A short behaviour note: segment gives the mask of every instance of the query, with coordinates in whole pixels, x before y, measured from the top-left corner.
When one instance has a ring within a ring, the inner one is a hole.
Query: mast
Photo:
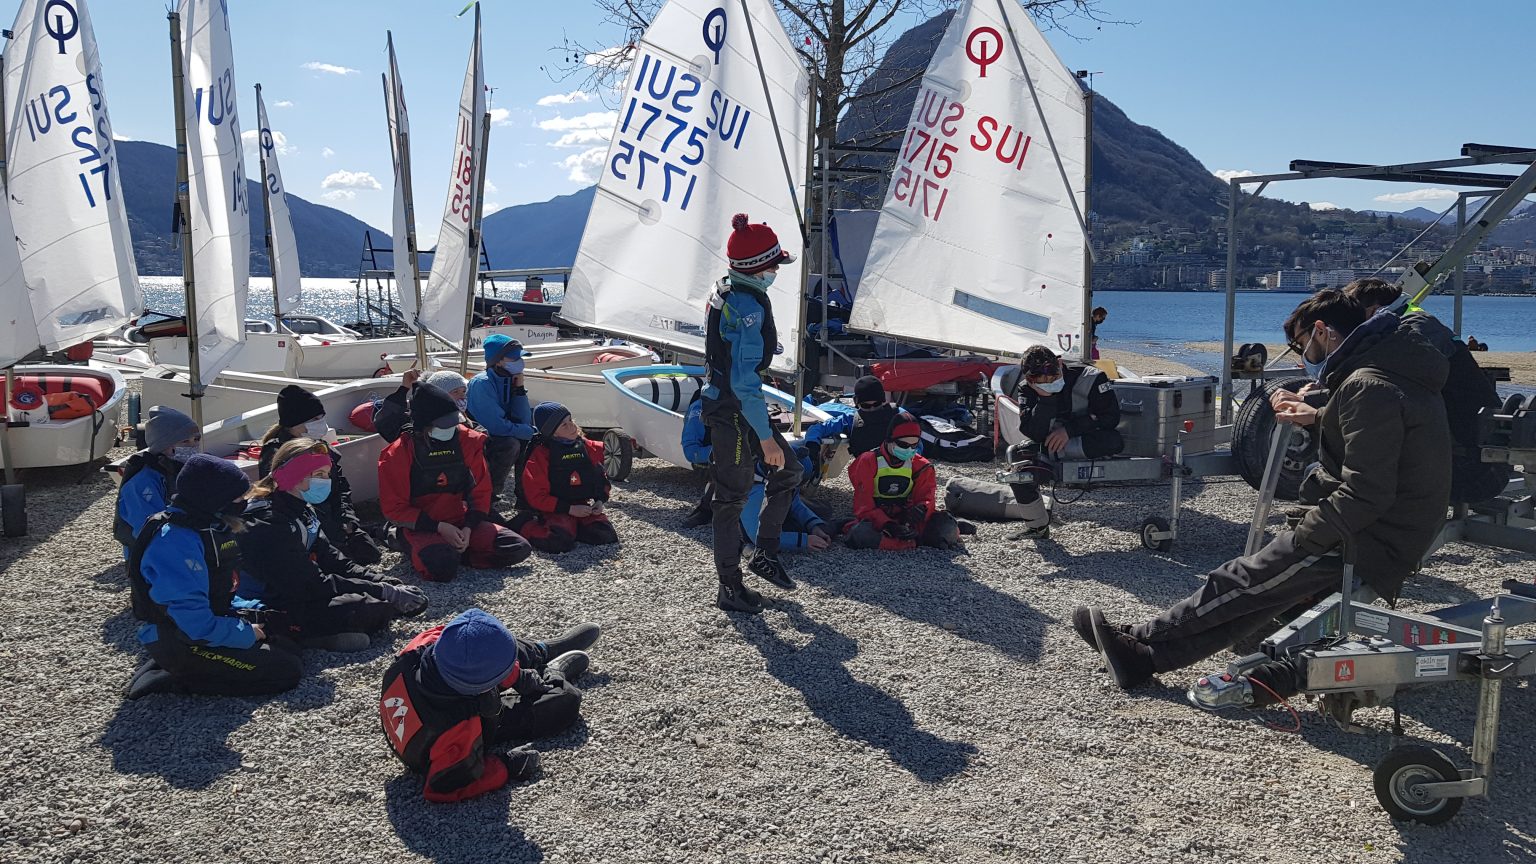
[[[189,398],[193,423],[201,430],[203,426],[202,403],[204,389],[201,379],[201,365],[199,353],[198,322],[193,255],[187,141],[188,134],[185,110],[185,81],[182,54],[182,35],[180,14],[172,11],[168,16],[170,30],[174,103],[176,119],[177,179],[176,201],[180,216],[180,230],[188,346],[189,392],[185,395]]]
[[[268,173],[265,142],[261,139],[266,128],[259,128],[258,133],[258,152],[262,184],[265,226],[265,246],[269,262],[269,269],[272,282],[273,316],[278,332],[285,332],[281,311],[280,293],[277,277],[277,269],[273,230],[273,215],[270,185],[267,179]],[[266,118],[262,102],[262,85],[258,82],[255,87],[259,109],[259,123]]]
[[[470,256],[468,301],[462,336],[459,348],[459,371],[461,375],[468,375],[468,353],[478,282],[486,168],[491,120],[489,112],[482,116],[482,127],[480,141],[476,144],[481,148],[476,172],[472,223],[469,234],[469,252]]]
[[[802,433],[807,365],[803,349],[805,338],[807,311],[806,307],[810,278],[810,240],[808,232],[803,232],[801,282],[797,307],[798,321],[797,334],[802,344],[796,375],[795,404],[793,412],[792,433],[798,436]],[[815,158],[818,121],[818,76],[812,70],[808,76],[807,113],[808,118],[805,161],[805,225],[810,225],[815,214],[811,185]],[[824,258],[820,261],[822,294],[824,298],[828,289],[828,263]],[[820,231],[826,233],[828,221],[827,203],[825,199],[820,202],[821,212]],[[824,314],[822,328],[826,326]]]
[[[1092,365],[1094,344],[1093,331],[1093,290],[1094,254],[1092,246],[1090,207],[1090,196],[1092,167],[1094,94],[1090,79],[1086,75],[1082,78],[1087,82],[1083,96],[1085,108],[1085,137],[1083,211],[1085,244],[1083,265],[1084,269],[1083,283],[1084,301],[1083,337],[1085,341],[1081,351],[1083,365]]]
[[[383,77],[387,112],[393,134],[392,145],[395,149],[397,163],[396,182],[402,197],[406,227],[407,255],[412,283],[409,289],[413,292],[415,313],[419,320],[422,297],[413,192],[411,182],[409,131],[404,122],[403,87],[400,83],[391,32],[387,31],[387,44],[391,71]],[[427,356],[425,336],[418,321],[407,321],[415,336],[417,368],[425,369]],[[397,285],[397,290],[403,293],[407,286]],[[398,249],[391,251],[392,259],[400,253]]]
[[[10,427],[9,408],[11,396],[14,388],[14,364],[6,366],[4,372],[3,403],[0,403],[0,461],[4,461],[4,481],[7,486],[16,486],[16,471],[11,454],[9,434]],[[5,57],[0,54],[0,184],[7,189],[9,183],[6,118],[5,88],[3,84],[5,75]],[[7,202],[0,206],[9,206]]]

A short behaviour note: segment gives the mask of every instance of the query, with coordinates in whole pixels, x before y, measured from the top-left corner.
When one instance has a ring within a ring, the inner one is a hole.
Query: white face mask
[[[1042,392],[1049,394],[1055,394],[1061,392],[1064,387],[1064,378],[1058,378],[1053,381],[1039,384],[1031,384],[1031,386]]]
[[[457,430],[457,426],[452,427],[444,428],[432,427],[428,429],[427,435],[435,440],[444,441],[452,440]]]
[[[327,422],[323,416],[305,424],[305,436],[317,440],[324,440],[330,431]]]
[[[173,447],[171,457],[175,460],[181,462],[185,462],[200,452],[198,446],[178,445]]]

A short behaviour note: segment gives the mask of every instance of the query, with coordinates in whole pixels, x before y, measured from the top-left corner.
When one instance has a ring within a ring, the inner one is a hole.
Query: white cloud
[[[484,202],[483,207],[482,216],[488,216],[502,209],[505,206],[497,202]]]
[[[589,66],[596,66],[601,64],[610,63],[615,59],[623,56],[631,49],[626,45],[620,45],[587,54],[584,59],[585,64]]]
[[[127,136],[114,131],[112,137],[114,141],[127,141],[134,140]]]
[[[590,184],[595,182],[607,153],[607,148],[599,147],[586,150],[581,153],[571,155],[557,164],[568,171],[568,178],[573,182],[583,184]]]
[[[505,108],[493,108],[488,111],[492,125],[508,125],[511,111]]]
[[[489,194],[496,194],[499,190],[494,183],[487,178],[484,187],[484,193]]]
[[[1453,200],[1457,198],[1458,194],[1455,190],[1440,188],[1422,188],[1404,192],[1383,194],[1375,197],[1375,201],[1385,203],[1418,203]]]
[[[540,130],[555,132],[566,132],[576,130],[602,130],[605,137],[610,136],[617,122],[618,111],[605,111],[601,112],[593,112],[573,117],[557,116],[547,120],[539,121],[536,125]]]
[[[1234,178],[1242,178],[1256,176],[1256,172],[1245,169],[1220,169],[1212,172],[1215,176],[1224,182],[1228,182]]]
[[[301,68],[312,71],[342,76],[358,74],[359,70],[339,65],[312,61],[302,64]]]
[[[1309,205],[1313,211],[1325,211],[1338,210],[1343,209],[1335,203],[1324,201],[1312,202]]]
[[[576,130],[565,133],[559,138],[548,146],[559,148],[564,147],[583,147],[598,143],[606,143],[611,137],[612,129],[604,130]]]
[[[297,152],[297,148],[289,147],[284,132],[273,130],[272,135],[276,152],[280,155],[286,155]],[[258,151],[259,130],[248,130],[241,133],[244,148],[247,152],[254,153]]]
[[[324,199],[330,201],[350,201],[355,199],[356,193],[349,189],[334,189],[321,194]]]
[[[530,161],[520,161],[515,163],[515,167],[519,169],[525,169],[530,167],[534,164]]]
[[[322,157],[327,159],[331,158],[335,155],[336,151],[329,147],[323,147],[321,153]]]
[[[543,107],[584,103],[592,101],[594,96],[587,92],[580,90],[575,90],[568,93],[547,95],[537,100],[537,105]]]
[[[294,102],[290,100],[282,100],[274,103],[274,107],[279,108],[290,108],[294,106]]]
[[[369,172],[355,172],[343,170],[332,173],[324,178],[321,185],[325,189],[367,189],[378,190],[382,188],[381,184]]]

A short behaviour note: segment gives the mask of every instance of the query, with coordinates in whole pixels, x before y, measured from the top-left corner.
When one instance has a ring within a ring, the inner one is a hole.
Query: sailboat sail
[[[0,368],[7,367],[35,351],[41,344],[30,304],[25,300],[27,289],[18,248],[15,242],[3,239],[15,236],[6,189],[0,184]]]
[[[1078,216],[1086,189],[1086,108],[1082,88],[1015,0],[965,0],[955,14],[925,74],[896,163],[850,318],[850,328],[926,343],[981,351],[1018,353],[1038,342],[1070,355],[1082,352],[1085,238]],[[1038,110],[1008,34],[1012,27],[1039,100]],[[1058,149],[1052,154],[1041,115]]]
[[[484,72],[481,51],[480,18],[477,3],[474,37],[460,102],[452,168],[443,218],[427,287],[422,297],[419,321],[429,332],[457,341],[462,334],[479,250],[470,248],[469,236],[483,175],[481,164],[486,154],[480,152],[485,112]]]
[[[86,0],[25,0],[17,13],[6,58],[5,92],[8,169],[12,214],[40,345],[52,351],[108,334],[141,312],[142,305],[99,57]]]
[[[187,131],[187,155],[190,207],[190,220],[195,278],[201,385],[211,384],[244,342],[250,248],[248,185],[244,166],[228,17],[224,0],[181,0],[182,53]]]
[[[280,316],[296,311],[302,296],[299,261],[296,240],[277,157],[278,153],[277,143],[271,130],[260,86],[257,85],[257,102],[259,130],[258,142],[263,180],[263,189],[271,239],[270,252],[276,314]]]
[[[416,330],[417,308],[420,275],[416,268],[417,262],[408,252],[414,236],[414,226],[410,224],[410,215],[413,211],[410,166],[407,151],[409,136],[408,114],[391,35],[387,39],[389,69],[385,84],[386,108],[394,170],[394,203],[392,229],[392,269],[403,317],[412,330]]]
[[[582,326],[696,354],[703,354],[708,295],[729,267],[724,252],[736,212],[773,227],[787,250],[800,246],[795,195],[783,167],[786,154],[797,186],[802,188],[809,80],[769,0],[745,0],[751,32],[741,4],[699,0],[669,0],[637,45],[613,136],[565,296],[560,317]],[[782,352],[772,360],[775,370],[794,370],[799,354],[798,310],[801,264],[783,265],[770,292]],[[774,107],[771,113],[753,49],[754,35]]]

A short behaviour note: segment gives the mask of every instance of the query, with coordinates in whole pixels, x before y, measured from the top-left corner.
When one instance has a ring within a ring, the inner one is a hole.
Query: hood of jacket
[[[1449,369],[1448,363],[1443,354],[1416,330],[1417,322],[1406,322],[1390,310],[1381,310],[1356,328],[1326,362],[1321,379],[1329,389],[1337,388],[1355,371],[1370,369],[1409,381],[1437,393],[1443,388]]]

